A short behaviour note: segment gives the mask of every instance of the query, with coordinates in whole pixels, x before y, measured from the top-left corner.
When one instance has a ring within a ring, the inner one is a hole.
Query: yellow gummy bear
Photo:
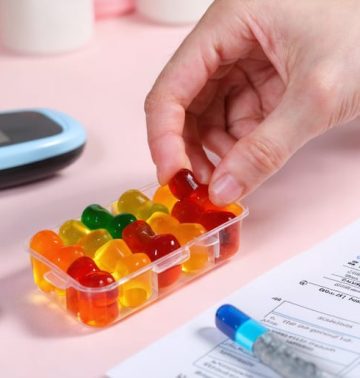
[[[124,307],[136,307],[142,304],[152,296],[152,274],[151,270],[146,270],[146,271],[122,284],[119,287],[119,303]],[[150,264],[151,262],[148,256],[143,253],[136,253],[119,259],[113,276],[118,280]]]
[[[153,213],[158,212],[162,212],[167,213],[170,211],[163,205],[152,201],[142,193],[137,190],[129,190],[121,195],[117,203],[117,212],[121,214],[122,213],[129,213],[134,215],[138,219],[145,220],[149,218]]]
[[[170,213],[171,213],[173,207],[178,200],[172,193],[168,185],[164,185],[166,186],[160,186],[156,191],[153,197],[153,201],[157,203],[159,203],[167,207]]]
[[[79,240],[78,244],[82,246],[84,250],[86,255],[92,258],[93,258],[97,250],[103,245],[109,241],[113,239],[112,238],[108,231],[104,229],[99,229],[90,232],[84,236]]]
[[[131,255],[133,254],[125,242],[121,239],[115,239],[109,241],[104,244],[97,250],[95,254],[94,259],[96,263],[99,268],[113,274],[115,272],[117,264],[121,258]]]
[[[60,227],[59,231],[59,235],[65,246],[71,245],[74,245],[78,243],[78,242],[83,236],[87,235],[90,231],[81,221],[77,220],[71,220],[67,221]]]

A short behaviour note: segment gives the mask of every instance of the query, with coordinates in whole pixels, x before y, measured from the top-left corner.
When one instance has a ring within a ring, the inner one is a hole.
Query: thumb
[[[215,204],[222,206],[238,200],[252,191],[283,166],[287,161],[300,147],[317,134],[316,119],[307,106],[300,102],[298,96],[291,97],[287,96],[267,118],[252,132],[237,142],[218,165],[211,178],[209,189],[210,198]]]

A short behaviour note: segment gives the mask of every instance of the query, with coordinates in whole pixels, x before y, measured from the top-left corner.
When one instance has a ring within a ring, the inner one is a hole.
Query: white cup
[[[93,0],[0,0],[0,37],[4,46],[17,52],[26,53],[44,54],[53,53],[61,53],[77,49],[87,43],[91,37],[93,32],[94,18]]]
[[[156,22],[172,24],[184,24],[196,22],[199,20],[213,1],[214,0],[136,0],[136,7],[139,13],[151,20]]]

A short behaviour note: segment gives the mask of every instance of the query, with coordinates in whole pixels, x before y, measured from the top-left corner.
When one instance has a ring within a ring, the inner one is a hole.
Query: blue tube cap
[[[235,341],[236,339],[236,333],[239,328],[246,322],[251,318],[245,314],[235,307],[229,304],[222,305],[217,311],[215,318],[216,327],[231,339]]]
[[[248,316],[232,305],[227,304],[222,306],[217,310],[215,322],[218,329],[221,331],[236,343],[246,350],[252,352],[253,347],[258,338],[260,337],[268,331],[268,329],[258,322],[252,319]]]

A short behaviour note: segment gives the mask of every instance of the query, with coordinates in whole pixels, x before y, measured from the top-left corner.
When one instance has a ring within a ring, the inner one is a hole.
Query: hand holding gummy
[[[208,192],[208,186],[198,183],[191,171],[186,169],[182,169],[169,181],[169,188],[173,195],[180,200],[173,207],[171,214],[181,222],[200,223],[207,231],[212,230],[229,221],[242,213],[243,209],[239,206],[234,204],[224,208],[219,208],[210,202]],[[220,242],[219,260],[226,259],[236,253],[239,248],[239,225],[235,223],[234,224],[219,232]]]
[[[87,206],[82,213],[80,220],[72,219],[63,223],[57,232],[50,230],[41,231],[34,235],[30,242],[34,280],[37,285],[42,291],[54,294],[65,299],[68,311],[84,323],[93,326],[105,326],[143,306],[179,284],[195,277],[200,272],[205,272],[217,262],[227,258],[237,251],[239,221],[219,227],[243,212],[243,208],[235,204],[225,208],[218,208],[209,201],[207,186],[199,184],[189,170],[181,170],[167,185],[157,188],[152,199],[137,190],[129,190],[121,195],[111,211],[101,205],[95,204]],[[208,235],[208,231],[219,228]]]

